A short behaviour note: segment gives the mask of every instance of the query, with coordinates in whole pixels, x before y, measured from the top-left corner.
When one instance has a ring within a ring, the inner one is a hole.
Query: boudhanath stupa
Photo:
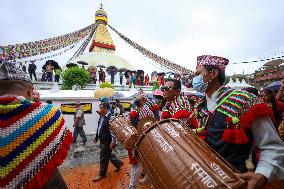
[[[104,10],[102,4],[101,4],[100,8],[96,12],[95,14],[96,30],[92,40],[91,46],[89,48],[89,52],[81,55],[77,58],[73,59],[68,63],[75,63],[75,65],[78,61],[82,61],[88,63],[88,66],[93,66],[95,67],[99,65],[104,65],[105,67],[114,66],[119,69],[119,68],[123,68],[129,70],[135,70],[133,66],[126,61],[126,60],[115,54],[115,44],[114,46],[113,40],[109,32],[107,27],[108,19],[107,14]]]

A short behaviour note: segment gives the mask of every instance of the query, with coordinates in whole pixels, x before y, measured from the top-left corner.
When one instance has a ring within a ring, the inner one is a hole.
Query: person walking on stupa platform
[[[33,86],[29,77],[19,68],[9,62],[0,63],[0,132],[1,133],[0,140],[0,189],[19,188],[57,188],[68,189],[58,169],[66,157],[72,141],[72,135],[65,125],[63,116],[60,110],[54,106],[46,103],[33,101]]]
[[[284,144],[279,137],[271,120],[273,113],[272,109],[265,103],[255,96],[255,95],[244,90],[237,90],[230,88],[224,86],[225,78],[225,69],[229,62],[226,58],[208,55],[197,56],[197,76],[193,78],[192,84],[194,89],[201,93],[205,93],[204,102],[200,103],[202,108],[200,109],[199,114],[200,121],[204,116],[210,118],[200,126],[204,128],[205,142],[224,158],[238,169],[243,174],[237,174],[247,182],[247,188],[261,188],[274,179],[284,179]],[[260,151],[260,158],[256,166],[253,165],[251,155],[253,144],[255,144]],[[209,112],[206,114],[203,112]]]
[[[96,70],[93,68],[91,68],[89,72],[90,72],[91,79],[93,84],[96,84],[97,79],[96,76]]]
[[[120,83],[121,86],[123,83],[123,74],[121,70],[119,73]]]
[[[46,67],[47,81],[48,82],[53,82],[53,76],[54,66],[49,62]]]
[[[149,77],[148,72],[145,77],[145,85],[148,86],[149,84]]]
[[[114,84],[115,74],[115,69],[113,68],[112,67],[110,71],[111,79],[111,84]]]
[[[130,79],[132,87],[133,86],[135,86],[136,82],[136,77],[135,73],[132,73]]]
[[[30,78],[32,81],[32,77],[33,75],[36,82],[37,80],[36,72],[37,66],[33,63],[36,61],[31,61],[28,67],[28,73],[29,71]]]
[[[84,146],[87,141],[87,138],[83,127],[86,125],[84,115],[84,111],[80,101],[78,100],[76,100],[76,110],[74,116],[74,121],[73,128],[74,126],[73,139],[73,143],[76,143],[76,141],[79,134],[83,140],[83,144]]]

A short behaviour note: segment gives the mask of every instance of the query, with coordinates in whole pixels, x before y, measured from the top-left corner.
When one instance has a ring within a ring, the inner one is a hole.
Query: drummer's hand
[[[247,182],[247,186],[246,189],[262,189],[264,185],[265,186],[268,182],[268,179],[264,176],[261,174],[257,173],[247,172],[248,173],[239,174],[235,174]]]
[[[111,143],[110,145],[110,149],[112,149],[116,147],[118,145],[115,143]]]

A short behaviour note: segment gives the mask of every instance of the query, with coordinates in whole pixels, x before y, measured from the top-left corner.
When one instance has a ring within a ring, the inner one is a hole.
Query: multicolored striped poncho
[[[36,103],[20,97],[0,97],[0,188],[42,188],[53,175],[57,166],[61,165],[63,161],[66,157],[72,140],[71,132],[64,126],[64,120],[60,111],[60,110],[49,104],[42,103],[40,102]]]

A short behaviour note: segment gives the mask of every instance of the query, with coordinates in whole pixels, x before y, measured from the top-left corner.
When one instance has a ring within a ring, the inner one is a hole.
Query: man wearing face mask
[[[0,188],[6,189],[7,188],[67,188],[67,187],[57,168],[61,165],[66,157],[72,141],[72,134],[64,124],[64,119],[60,110],[52,105],[33,101],[33,86],[29,77],[19,68],[9,62],[0,63],[0,142],[0,168],[1,172],[0,183]]]
[[[134,105],[131,110],[130,117],[130,123],[136,128],[138,124],[141,119],[148,116],[156,118],[158,120],[160,119],[159,112],[159,107],[156,103],[149,99],[147,97],[146,93],[142,90],[141,89],[138,93],[134,102]],[[128,189],[132,189],[136,188],[138,181],[140,174],[141,176],[142,168],[140,164],[137,155],[137,153],[135,153],[135,149],[128,149],[129,161],[131,165],[131,170],[130,181]]]
[[[163,92],[163,99],[167,101],[166,102],[162,110],[161,118],[164,119],[171,118],[180,119],[187,122],[190,127],[192,128],[196,128],[198,124],[195,118],[194,117],[190,118],[191,117],[191,113],[193,110],[193,102],[186,96],[181,93],[181,82],[180,80],[172,79],[168,79],[168,80],[165,84],[161,89]]]
[[[208,144],[241,172],[239,176],[248,182],[247,188],[261,188],[273,179],[284,179],[284,144],[279,137],[271,121],[272,110],[264,103],[251,93],[241,90],[236,90],[223,86],[225,81],[225,69],[230,60],[222,57],[207,55],[197,57],[197,75],[193,80],[193,88],[199,92],[204,93],[206,96],[200,112],[209,112],[206,114],[199,114],[200,118],[207,115],[211,118],[207,122],[203,122],[206,133],[205,140]],[[259,161],[254,172],[246,172],[254,169],[250,156],[253,144],[254,142],[261,152]]]

